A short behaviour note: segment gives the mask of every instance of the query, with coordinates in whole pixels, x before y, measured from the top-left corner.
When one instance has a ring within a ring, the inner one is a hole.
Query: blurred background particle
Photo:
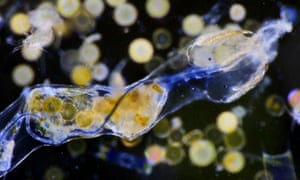
[[[30,85],[33,81],[35,76],[34,71],[32,67],[26,64],[20,64],[16,66],[15,66],[12,72],[12,78],[14,83],[18,86],[22,87]]]
[[[103,13],[105,9],[105,5],[103,1],[104,0],[84,0],[83,4],[85,8],[92,16],[96,17],[100,17]]]
[[[165,17],[168,13],[171,7],[169,0],[146,0],[145,8],[147,13],[150,17],[158,19],[161,18]]]
[[[232,112],[226,111],[218,115],[217,120],[217,125],[218,129],[224,133],[230,133],[236,130],[238,126],[238,118]]]
[[[217,152],[216,151],[215,146],[211,141],[202,139],[197,141],[192,142],[189,148],[189,157],[192,164],[199,167],[205,167],[210,165],[211,164],[212,164],[216,157]]]
[[[231,173],[237,173],[241,171],[244,167],[246,162],[245,163],[245,159],[243,155],[243,154],[237,151],[230,151],[226,153],[223,158],[223,166],[225,169],[227,171]]]
[[[281,96],[275,95],[272,95],[268,96],[265,102],[265,106],[267,113],[268,113],[272,116],[277,117],[279,117],[283,115],[285,111],[285,106],[283,98],[279,97]]]
[[[204,27],[204,22],[201,16],[200,16],[196,14],[190,14],[185,17],[182,22],[182,28],[184,33],[189,36],[196,36],[200,34]]]
[[[177,145],[173,144],[172,145],[168,145],[166,148],[165,157],[165,161],[170,165],[176,165],[182,162],[185,156],[185,152],[182,146],[181,145]]]
[[[244,132],[243,129],[239,128],[232,132],[224,135],[224,144],[226,148],[231,149],[241,150],[246,144],[246,137]]]
[[[76,158],[81,155],[85,153],[87,149],[87,145],[85,141],[86,140],[80,139],[73,141],[67,143],[67,149],[71,156],[71,157]]]
[[[166,151],[164,147],[161,147],[160,145],[152,144],[154,145],[149,145],[145,150],[145,155],[147,159],[148,163],[152,164],[150,165],[155,165],[160,163],[165,159],[165,155]]]
[[[29,32],[31,26],[30,23],[28,15],[24,13],[20,12],[15,14],[10,18],[10,28],[12,31],[13,32],[18,35],[24,35]]]
[[[229,15],[232,21],[239,22],[244,20],[246,16],[246,8],[241,4],[235,3],[234,5],[233,3],[229,10]]]
[[[80,0],[57,0],[56,5],[58,11],[63,17],[70,18],[80,9],[81,4]]]
[[[79,62],[80,62],[85,65],[91,67],[96,64],[99,60],[101,56],[101,52],[98,46],[94,43],[83,43],[79,48]]]
[[[113,17],[116,23],[120,26],[127,27],[133,25],[136,21],[138,17],[138,12],[136,8],[133,4],[129,3],[124,3],[122,4],[121,4],[115,8],[113,13]]]
[[[106,0],[106,3],[110,6],[114,8],[115,8],[120,5],[126,2],[126,0]]]
[[[106,64],[102,63],[97,63],[92,67],[92,71],[93,79],[100,82],[104,80],[108,77],[109,73],[109,70]]]
[[[168,29],[164,28],[159,28],[155,30],[152,35],[152,40],[154,45],[156,49],[161,50],[167,49],[172,45],[173,41],[171,33]]]
[[[44,174],[44,179],[47,180],[63,180],[65,175],[64,174],[63,170],[58,166],[56,166],[52,165],[54,166],[49,166],[46,170]]]
[[[92,79],[92,75],[91,71],[87,66],[81,65],[76,65],[73,69],[71,73],[71,79],[74,84],[79,85],[87,85]]]
[[[150,61],[153,56],[154,51],[153,46],[149,40],[144,38],[136,38],[130,43],[128,51],[130,57],[134,62],[139,63],[146,63]]]

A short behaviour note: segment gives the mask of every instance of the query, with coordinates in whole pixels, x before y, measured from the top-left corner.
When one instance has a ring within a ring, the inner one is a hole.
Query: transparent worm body
[[[0,114],[0,177],[13,169],[32,152],[42,146],[59,145],[77,138],[92,138],[107,134],[129,139],[133,139],[147,132],[164,117],[185,105],[197,100],[206,100],[218,103],[229,103],[239,98],[257,85],[263,77],[270,62],[275,58],[277,51],[276,44],[282,35],[292,30],[291,24],[283,20],[274,20],[266,22],[255,34],[248,31],[222,31],[217,33],[200,36],[185,51],[181,51],[156,69],[146,77],[132,84],[125,87],[123,93],[113,93],[114,89],[104,86],[96,85],[89,87],[80,87],[64,85],[37,85],[24,89],[19,98]]]

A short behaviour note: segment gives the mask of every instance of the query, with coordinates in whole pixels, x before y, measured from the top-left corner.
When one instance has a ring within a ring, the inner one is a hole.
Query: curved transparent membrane
[[[157,122],[168,114],[173,112],[185,105],[200,99],[211,101],[217,103],[229,103],[243,95],[256,85],[263,77],[270,62],[275,58],[278,39],[285,33],[291,31],[291,24],[282,20],[273,20],[266,23],[255,33],[247,31],[225,31],[201,36],[192,43],[186,50],[177,52],[178,54],[160,66],[145,78],[126,87],[122,90],[98,85],[84,88],[64,85],[38,85],[25,89],[18,100],[17,100],[0,114],[0,143],[0,176],[4,175],[15,167],[27,156],[36,149],[42,146],[53,145],[58,145],[77,138],[89,138],[96,137],[106,134],[110,134],[131,140],[149,131]]]
[[[292,154],[289,150],[285,152],[285,153],[273,155],[265,153],[263,153],[263,162],[265,170],[270,173],[271,177],[271,179],[276,180],[287,179],[291,180],[295,180],[297,179],[293,162],[293,159]]]

